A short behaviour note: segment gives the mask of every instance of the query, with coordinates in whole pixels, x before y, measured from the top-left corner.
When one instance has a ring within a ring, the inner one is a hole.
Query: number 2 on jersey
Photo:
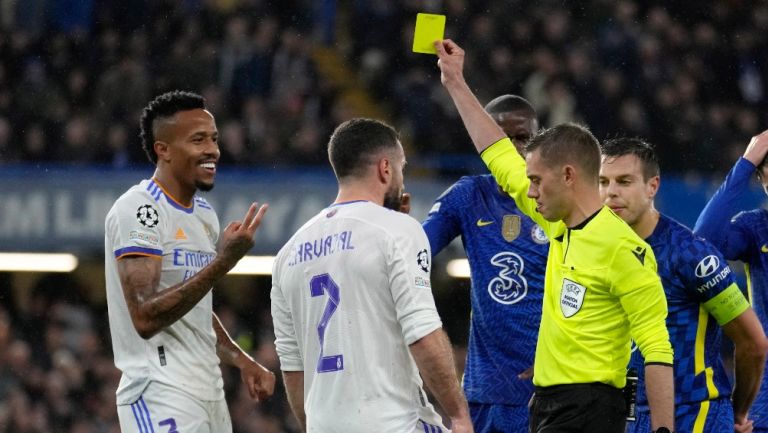
[[[317,372],[322,373],[343,370],[343,355],[337,355],[323,356],[325,333],[326,329],[331,318],[338,307],[340,300],[339,288],[329,274],[321,274],[313,277],[310,282],[310,289],[312,297],[322,296],[326,293],[329,298],[320,321],[317,326],[320,345],[320,354],[317,366]]]

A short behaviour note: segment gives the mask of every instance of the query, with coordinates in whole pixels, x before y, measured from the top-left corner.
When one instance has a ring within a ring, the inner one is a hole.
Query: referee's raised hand
[[[450,39],[445,39],[434,42],[437,53],[439,59],[437,63],[441,71],[441,82],[447,86],[454,83],[464,82],[463,72],[463,68],[465,53],[463,49]]]

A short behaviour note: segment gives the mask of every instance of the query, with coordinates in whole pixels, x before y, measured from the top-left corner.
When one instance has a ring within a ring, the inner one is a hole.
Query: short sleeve
[[[724,257],[713,245],[701,238],[696,238],[686,247],[681,249],[681,256],[676,268],[683,286],[689,291],[689,295],[698,301],[717,321],[721,325],[726,324],[746,310],[750,305],[737,286],[732,272]]]
[[[735,282],[733,274],[727,262],[721,253],[711,244],[698,237],[679,251],[680,257],[676,265],[676,269],[683,284],[691,296],[699,302],[703,303],[713,298]]]
[[[119,258],[129,255],[140,255],[158,257],[162,257],[162,233],[166,224],[157,204],[151,197],[136,193],[128,193],[117,201],[107,216],[106,223],[106,234],[110,239],[114,257]]]
[[[403,217],[402,222],[398,221],[389,243],[388,264],[390,290],[394,301],[397,319],[401,326],[405,342],[408,346],[442,326],[435,304],[431,288],[431,265],[432,255],[428,240],[420,224],[414,219],[405,215],[397,215]]]

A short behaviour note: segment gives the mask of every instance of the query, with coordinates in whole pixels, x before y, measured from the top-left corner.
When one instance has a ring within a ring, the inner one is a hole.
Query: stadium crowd
[[[768,5],[728,0],[685,2],[591,0],[584,2],[495,0],[427,2],[416,0],[357,0],[346,9],[333,10],[332,2],[244,0],[58,0],[0,0],[0,163],[33,163],[98,164],[119,168],[148,163],[138,141],[139,109],[154,95],[175,87],[202,92],[219,122],[223,164],[268,167],[326,163],[324,143],[334,126],[356,114],[332,79],[319,72],[313,50],[326,44],[339,51],[359,78],[361,84],[401,130],[415,160],[436,160],[445,171],[456,172],[451,156],[471,153],[466,133],[439,81],[434,57],[410,53],[414,15],[423,10],[448,15],[446,35],[472,48],[465,73],[483,102],[500,93],[520,93],[533,103],[546,126],[572,120],[586,123],[600,139],[616,135],[639,135],[657,144],[664,173],[724,173],[743,150],[743,144],[768,123],[768,55]],[[109,352],[105,305],[89,300],[76,280],[65,281],[59,276],[40,279],[26,303],[14,299],[12,277],[0,274],[0,432],[118,432],[114,396],[119,376]],[[241,386],[236,371],[224,370],[227,395],[236,432],[298,431],[280,386],[271,400],[256,406]],[[279,370],[266,303],[244,316],[222,300],[216,310],[237,341],[251,340],[251,352],[262,365]]]
[[[768,68],[766,64],[768,5],[743,1],[709,0],[700,2],[620,1],[595,0],[575,3],[555,1],[529,2],[501,0],[428,2],[416,0],[356,1],[345,7],[332,2],[243,0],[87,1],[3,0],[0,7],[0,161],[99,164],[121,167],[146,161],[137,144],[137,112],[151,96],[176,87],[203,92],[220,122],[223,160],[229,164],[271,166],[324,164],[324,144],[333,127],[357,113],[332,77],[318,71],[315,48],[330,45],[356,74],[362,87],[404,133],[404,142],[424,161],[450,164],[451,155],[468,153],[467,138],[436,77],[435,58],[410,52],[415,12],[444,12],[449,17],[445,35],[472,47],[467,74],[483,101],[502,93],[520,93],[533,103],[546,126],[572,120],[587,123],[599,139],[617,135],[640,135],[658,145],[665,172],[724,172],[740,151],[741,145],[767,120],[762,113],[768,101]]]

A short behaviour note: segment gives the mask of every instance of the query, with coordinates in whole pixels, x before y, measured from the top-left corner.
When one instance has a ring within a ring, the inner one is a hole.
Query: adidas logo
[[[187,237],[184,231],[180,228],[179,227],[176,233],[175,238],[175,239],[179,240],[183,240],[187,239]]]

